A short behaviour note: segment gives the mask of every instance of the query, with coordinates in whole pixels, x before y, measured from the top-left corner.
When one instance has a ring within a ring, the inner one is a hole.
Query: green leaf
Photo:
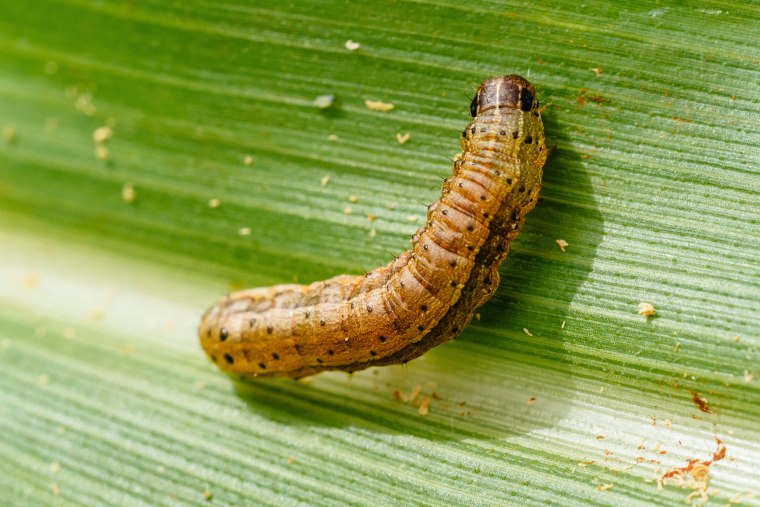
[[[526,2],[137,2],[38,1],[5,3],[0,21],[0,442],[0,502],[4,505],[290,505],[294,504],[675,505],[683,502],[758,503],[760,439],[760,336],[760,199],[760,69],[758,65],[760,10],[755,3]],[[353,375],[327,373],[306,381],[230,379],[207,362],[194,334],[202,311],[229,289],[316,280],[377,267],[404,249],[450,169],[473,89],[484,77],[517,72],[533,81],[543,103],[550,154],[541,198],[502,269],[502,286],[461,337],[404,366],[376,368]],[[701,486],[691,473],[657,484],[667,470],[714,459]],[[323,111],[312,103],[319,95],[333,95],[337,102]],[[371,111],[364,100],[393,103],[392,112]],[[640,301],[654,305],[657,315],[646,319],[637,313]],[[402,145],[395,134],[412,134]],[[727,450],[719,459],[717,438]]]

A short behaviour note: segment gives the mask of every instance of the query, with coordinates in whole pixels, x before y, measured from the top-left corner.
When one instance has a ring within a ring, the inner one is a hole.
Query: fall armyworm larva
[[[205,313],[198,328],[202,347],[214,363],[227,372],[247,376],[281,376],[298,378],[329,370],[357,371],[372,366],[404,363],[459,334],[470,321],[476,309],[490,298],[499,284],[498,269],[529,212],[537,201],[546,154],[542,121],[534,87],[521,76],[512,75],[487,79],[480,85],[469,109],[473,117],[461,136],[462,154],[454,161],[453,175],[445,180],[441,198],[429,206],[425,225],[414,234],[412,248],[387,265],[360,276],[343,275],[308,285],[283,285],[239,291],[224,297]]]

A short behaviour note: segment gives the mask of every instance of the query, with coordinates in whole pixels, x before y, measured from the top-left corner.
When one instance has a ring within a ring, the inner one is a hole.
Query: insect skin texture
[[[308,285],[283,285],[239,291],[222,298],[203,315],[199,328],[200,343],[211,360],[226,372],[246,376],[280,376],[298,378],[329,370],[355,371],[374,366],[404,363],[459,334],[470,322],[477,308],[491,298],[499,283],[498,268],[518,234],[525,217],[537,201],[546,154],[542,120],[534,87],[521,76],[511,75],[487,79],[478,88],[470,108],[473,118],[461,136],[462,153],[454,161],[453,174],[445,180],[440,198],[429,206],[425,225],[414,234],[412,248],[385,266],[363,275],[343,275]]]

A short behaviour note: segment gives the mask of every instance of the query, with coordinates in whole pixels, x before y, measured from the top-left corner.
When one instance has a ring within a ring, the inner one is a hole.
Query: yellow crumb
[[[748,370],[744,370],[744,380],[747,384],[751,382],[756,378],[756,374],[751,372]]]
[[[95,148],[95,157],[99,160],[108,160],[110,154],[109,150],[106,146],[98,144]]]
[[[249,155],[245,155],[243,159],[244,165],[249,166],[251,166],[253,162],[253,157]]]
[[[354,203],[358,202],[358,198],[354,195],[349,195],[348,197],[348,201],[352,203]]]
[[[570,245],[568,243],[566,240],[562,239],[557,239],[556,242],[563,253],[564,252],[566,251],[566,247]]]
[[[598,491],[605,491],[610,490],[613,486],[613,484],[601,484],[597,486]]]
[[[364,100],[365,104],[367,108],[374,111],[387,112],[393,110],[395,106],[393,103],[388,103],[380,101]]]
[[[292,456],[290,456],[289,458],[288,456],[287,463],[290,465],[294,464],[296,461],[294,457]]]
[[[350,51],[354,51],[360,47],[360,43],[352,41],[350,39],[345,42],[344,46],[346,49]]]
[[[321,178],[320,182],[322,186],[326,186],[330,180],[330,176],[328,175],[326,175]]]
[[[219,199],[215,198],[213,198],[208,201],[208,207],[214,209],[219,207],[221,203]]]
[[[252,233],[251,228],[247,227],[243,227],[238,230],[238,234],[241,236],[248,236]]]
[[[330,134],[327,139],[330,141],[336,141],[340,138],[336,135],[334,134]]]
[[[205,500],[209,501],[213,499],[213,494],[209,489],[205,489],[203,493],[203,496]]]
[[[75,105],[75,109],[79,112],[87,116],[91,117],[97,115],[97,107],[94,105],[92,95],[86,92],[81,94],[76,98]]]
[[[370,238],[374,238],[376,236],[377,232],[375,228],[371,228],[369,234],[369,236]]]
[[[368,221],[373,222],[377,219],[376,218],[374,214],[368,214],[367,217]]]
[[[423,416],[428,415],[429,411],[430,402],[431,398],[426,396],[420,401],[418,409],[418,413]]]
[[[111,128],[106,126],[96,128],[92,136],[94,142],[99,144],[104,143],[108,141],[112,138],[113,132]]]
[[[396,133],[396,138],[399,143],[403,145],[404,144],[411,138],[411,134],[409,133],[403,133],[405,134],[400,133]]]
[[[347,215],[351,214],[353,211],[351,206],[347,206],[343,208],[343,213]]]
[[[329,108],[334,104],[335,100],[335,96],[327,94],[328,95],[320,95],[315,98],[312,104],[319,109],[325,109]]]
[[[137,194],[132,184],[126,182],[122,188],[122,199],[127,203],[131,203],[135,201],[137,197]]]
[[[652,316],[656,314],[656,312],[652,304],[644,302],[638,303],[638,313],[643,316],[647,317]]]
[[[37,381],[38,385],[43,386],[48,385],[49,381],[49,375],[45,374],[43,374],[38,376]]]
[[[50,466],[50,470],[53,474],[57,473],[61,470],[61,466],[59,462],[52,462]]]
[[[527,335],[529,336],[533,336],[531,332],[526,328],[523,328],[523,332]]]
[[[408,215],[406,218],[407,221],[412,223],[417,222],[419,218],[417,216],[413,215]]]
[[[595,73],[597,77],[601,76],[602,74],[602,68],[600,67],[596,67],[591,69],[589,70],[591,70]]]

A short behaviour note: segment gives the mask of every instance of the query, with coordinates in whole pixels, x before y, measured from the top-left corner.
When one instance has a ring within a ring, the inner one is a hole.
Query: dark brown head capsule
[[[517,109],[526,112],[536,109],[540,106],[535,99],[535,89],[526,79],[516,75],[509,75],[485,80],[478,89],[471,105],[471,113],[473,117],[492,109]]]

